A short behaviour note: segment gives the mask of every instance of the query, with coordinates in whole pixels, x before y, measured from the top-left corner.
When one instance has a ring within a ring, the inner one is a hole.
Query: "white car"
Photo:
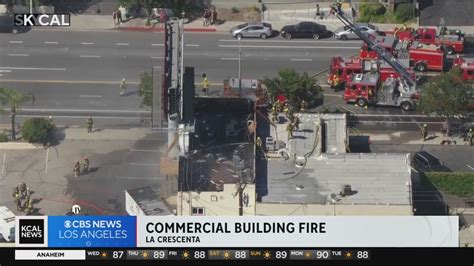
[[[343,26],[345,27],[338,28],[334,33],[336,39],[344,40],[353,39],[359,39],[359,37],[347,26]],[[362,32],[368,34],[376,36],[379,35],[379,31],[378,27],[368,23],[360,23],[362,24],[357,24],[357,28]]]

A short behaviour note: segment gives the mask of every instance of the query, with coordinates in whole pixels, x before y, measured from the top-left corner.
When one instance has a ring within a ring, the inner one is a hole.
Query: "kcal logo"
[[[44,242],[44,237],[45,231],[44,220],[42,219],[20,219],[19,224],[19,243],[22,244],[43,244]]]
[[[25,14],[14,14],[14,26],[24,26],[26,27],[31,26],[65,26],[70,27],[70,14],[31,14],[27,13]]]

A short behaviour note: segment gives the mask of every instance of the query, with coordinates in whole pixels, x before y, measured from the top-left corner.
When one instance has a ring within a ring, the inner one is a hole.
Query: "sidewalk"
[[[119,25],[115,25],[111,15],[75,15],[71,14],[71,27],[54,27],[47,30],[89,31],[106,31],[110,30],[123,31],[161,32],[164,30],[163,25],[156,22],[150,26],[146,26],[146,19],[141,18],[133,19]],[[272,24],[273,29],[280,30],[283,26],[288,25],[295,24],[302,21],[312,21],[326,26],[328,30],[332,31],[344,25],[334,15],[324,19],[314,18],[315,14],[315,9],[306,9],[304,10],[288,10],[268,11],[264,12],[263,21]],[[204,28],[202,19],[198,19],[191,22],[185,23],[184,27],[186,32],[213,32],[228,33],[232,27],[245,23],[245,21],[227,21],[219,25],[214,25]],[[382,31],[390,30],[401,25],[395,24],[385,24],[373,23]],[[469,34],[474,34],[474,26],[460,26],[456,27]],[[349,10],[345,10],[346,14],[350,14]],[[327,11],[322,8],[327,15]],[[412,26],[418,27],[416,24]],[[273,12],[269,14],[266,12]]]
[[[463,139],[459,137],[455,137],[445,138],[442,132],[428,132],[428,138],[424,142],[420,132],[416,131],[396,131],[392,132],[382,131],[360,131],[360,136],[369,136],[369,143],[376,144],[399,145],[403,144],[426,145],[441,145],[442,140],[449,139],[450,141],[454,141],[457,143],[445,144],[446,145],[466,145]]]
[[[87,133],[87,128],[67,128],[65,129],[59,129],[56,133],[56,137],[61,140],[61,139],[68,140],[105,140],[103,141],[112,140],[138,140],[145,137],[148,134],[152,131],[148,128],[141,128],[119,129],[107,129],[93,128],[93,131],[91,133]]]

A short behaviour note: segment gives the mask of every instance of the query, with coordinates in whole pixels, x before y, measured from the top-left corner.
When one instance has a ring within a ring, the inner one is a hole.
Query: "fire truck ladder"
[[[363,33],[346,17],[342,11],[338,11],[334,6],[333,10],[338,18],[358,36],[362,40],[367,44],[369,48],[376,52],[380,58],[381,58],[391,66],[394,70],[398,72],[407,86],[411,90],[415,88],[416,82],[410,74],[402,64],[389,52],[385,48],[381,47],[377,41],[372,41],[368,36]]]

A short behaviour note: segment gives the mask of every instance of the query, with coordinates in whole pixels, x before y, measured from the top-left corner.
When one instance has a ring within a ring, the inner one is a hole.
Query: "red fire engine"
[[[396,78],[400,77],[399,73],[396,71],[389,65],[383,61],[379,60],[371,59],[367,59],[353,58],[345,59],[339,56],[332,58],[327,81],[329,85],[332,84],[335,77],[339,77],[339,82],[348,82],[351,78],[353,74],[361,74],[371,72],[377,72],[380,76],[381,80],[384,81],[389,77],[392,76]],[[408,66],[408,60],[400,60],[403,65]],[[415,74],[412,69],[408,69],[409,73],[412,75],[415,80]]]
[[[400,91],[401,79],[393,76],[388,77],[385,81],[382,81],[379,74],[374,74],[369,73],[365,74],[355,74],[353,79],[349,81],[345,89],[343,98],[346,103],[356,103],[359,107],[364,107],[368,105],[395,106],[399,106],[406,111],[412,110],[416,103],[419,97],[419,93],[414,93],[410,95],[405,95]]]
[[[377,58],[381,59],[393,68],[401,76],[398,78],[390,77],[384,82],[381,81],[380,75],[371,73],[363,74],[358,74],[346,84],[344,95],[345,102],[355,102],[360,106],[366,106],[370,103],[377,105],[390,106],[398,106],[405,110],[411,110],[417,103],[419,96],[419,92],[416,88],[416,81],[404,65],[390,52],[377,42],[360,31],[352,21],[345,17],[342,11],[332,8],[338,18],[356,34],[359,38],[363,40],[366,45],[368,51],[373,51],[377,54]]]
[[[443,47],[448,54],[460,53],[464,52],[465,41],[463,36],[457,35],[444,35],[438,36],[436,28],[420,28],[416,30],[412,28],[408,28],[404,29],[395,29],[393,33],[395,37],[402,41],[408,40],[409,41],[418,41],[424,44],[430,44],[439,45]]]
[[[443,70],[446,59],[446,55],[440,48],[435,45],[430,45],[422,44],[418,41],[410,42],[406,41],[402,42],[397,41],[393,36],[378,36],[374,38],[382,48],[384,48],[399,59],[409,59],[409,66],[414,68],[418,71],[434,70],[439,71]],[[378,58],[378,54],[369,48],[365,42],[360,49],[360,58]]]
[[[474,80],[474,59],[472,58],[466,58],[458,57],[454,59],[453,64],[454,67],[460,67],[460,68],[462,72],[462,78],[465,80]]]
[[[328,76],[328,81],[327,79],[328,84],[332,84],[336,75],[339,78],[340,82],[347,82],[352,74],[359,74],[363,73],[362,59],[358,58],[350,58],[346,59],[339,56],[331,58],[331,63]]]

